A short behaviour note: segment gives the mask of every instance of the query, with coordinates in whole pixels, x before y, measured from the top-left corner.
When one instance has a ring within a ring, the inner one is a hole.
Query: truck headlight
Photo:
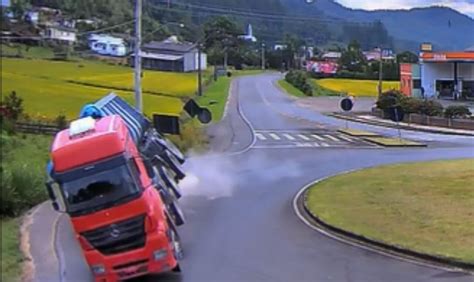
[[[161,249],[153,252],[153,257],[155,261],[164,260],[162,259],[166,258],[167,254],[167,250],[165,249]]]
[[[105,267],[102,265],[93,265],[91,268],[92,271],[94,275],[101,275],[105,273]]]

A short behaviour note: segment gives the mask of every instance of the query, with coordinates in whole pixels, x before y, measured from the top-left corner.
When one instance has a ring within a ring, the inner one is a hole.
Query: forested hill
[[[434,43],[435,47],[439,49],[455,50],[461,50],[474,45],[474,19],[449,8],[443,7],[418,8],[409,10],[390,10],[368,11],[356,9],[352,9],[345,7],[333,0],[317,0],[315,4],[309,6],[300,0],[280,0],[288,12],[292,11],[306,15],[316,15],[322,12],[328,16],[354,22],[371,22],[379,20],[384,24],[390,34],[399,45],[404,44],[416,48],[418,44],[425,41]]]
[[[350,9],[341,5],[333,0],[317,0],[310,6],[302,0],[144,0],[145,30],[151,32],[156,30],[159,22],[182,22],[195,29],[188,32],[192,35],[206,19],[212,16],[225,14],[228,10],[243,31],[247,23],[253,24],[255,35],[260,39],[273,42],[282,41],[285,33],[294,34],[314,45],[326,46],[336,43],[346,43],[353,39],[357,39],[365,49],[376,44],[403,50],[416,51],[421,42],[432,42],[436,49],[461,50],[474,45],[474,20],[452,9],[436,7],[407,10],[392,10],[370,11]],[[58,8],[75,17],[84,18],[98,17],[108,24],[117,24],[133,18],[133,0],[19,0],[18,2],[27,2],[31,4]],[[259,14],[274,15],[273,17],[258,16]]]

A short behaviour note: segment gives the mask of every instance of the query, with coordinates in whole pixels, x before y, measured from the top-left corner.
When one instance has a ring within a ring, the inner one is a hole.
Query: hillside
[[[369,11],[347,8],[338,3],[333,0],[317,0],[315,4],[309,5],[299,0],[281,0],[282,4],[286,7],[288,13],[303,13],[308,16],[323,13],[327,16],[347,21],[360,22],[371,22],[379,20],[384,24],[391,36],[395,39],[396,45],[402,49],[414,49],[418,48],[419,44],[426,41],[434,44],[436,49],[457,50],[462,50],[474,44],[474,20],[452,9],[443,7],[418,8],[409,10],[389,10]]]

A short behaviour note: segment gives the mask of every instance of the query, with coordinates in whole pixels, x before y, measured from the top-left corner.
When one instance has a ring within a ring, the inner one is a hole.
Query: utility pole
[[[135,106],[137,111],[141,113],[143,112],[142,90],[141,87],[142,64],[141,57],[141,28],[142,21],[141,23],[142,5],[142,0],[135,0],[135,43],[134,74],[135,98]]]
[[[262,43],[261,55],[261,59],[262,67],[261,65],[262,70],[265,70],[266,69],[265,54],[265,43]]]
[[[201,43],[198,43],[197,47],[198,49],[198,96],[202,96],[202,71],[201,64],[202,66],[201,49]]]
[[[379,62],[379,74],[378,91],[378,97],[381,97],[383,90],[383,55],[382,48],[379,48],[380,59]]]

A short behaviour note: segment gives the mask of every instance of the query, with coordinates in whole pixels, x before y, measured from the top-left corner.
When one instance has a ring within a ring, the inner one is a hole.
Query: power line
[[[197,10],[203,12],[218,14],[228,14],[240,17],[250,17],[254,19],[264,19],[270,21],[291,21],[308,22],[330,23],[334,23],[371,24],[371,22],[363,21],[353,21],[349,22],[342,19],[329,18],[321,19],[323,18],[310,17],[302,15],[291,15],[271,13],[256,11],[250,11],[232,7],[221,6],[197,5],[189,3],[178,2],[174,2],[173,5],[180,7],[180,9],[172,8],[162,8],[151,5],[152,7],[157,8],[162,10],[181,11],[192,12],[188,10],[191,9]]]
[[[128,25],[133,23],[137,20],[134,19],[129,21],[128,21],[118,24],[112,26],[106,27],[100,29],[88,31],[76,34],[79,36],[95,33],[111,30],[115,29],[116,28]]]

